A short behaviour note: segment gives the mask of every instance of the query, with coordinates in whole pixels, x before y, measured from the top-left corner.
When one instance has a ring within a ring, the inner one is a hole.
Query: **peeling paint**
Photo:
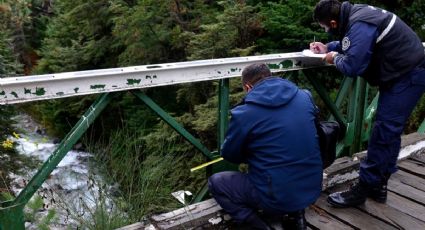
[[[77,86],[75,89],[74,87],[74,92],[77,93],[78,93],[79,88]]]
[[[24,88],[24,94],[31,94],[31,89]]]
[[[64,92],[57,92],[56,95],[59,96],[63,96],[64,94]]]
[[[14,97],[15,95],[15,98],[19,98],[16,92],[12,91],[11,93]]]
[[[281,68],[289,68],[293,66],[293,62],[290,60],[286,60],[281,62],[280,63]]]
[[[155,79],[157,78],[157,75],[155,75],[151,76]]]
[[[46,92],[44,88],[37,88],[36,86],[36,90],[35,95],[40,96],[44,95]]]
[[[140,84],[141,80],[142,79],[127,79],[127,85],[129,85]]]
[[[104,89],[106,85],[102,84],[104,85],[100,84],[98,85],[92,85],[91,84],[90,89],[100,89],[98,88],[103,89]]]
[[[1,91],[0,94],[0,95],[5,96],[6,95],[5,91]]]

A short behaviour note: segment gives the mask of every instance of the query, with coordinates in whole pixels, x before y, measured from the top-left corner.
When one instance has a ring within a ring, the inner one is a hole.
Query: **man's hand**
[[[327,46],[320,42],[314,42],[310,43],[310,49],[312,52],[317,54],[318,53],[322,54],[327,52]]]
[[[326,61],[329,64],[334,64],[334,58],[338,53],[333,51],[331,52],[326,53],[326,54],[325,58],[324,56],[322,60]]]

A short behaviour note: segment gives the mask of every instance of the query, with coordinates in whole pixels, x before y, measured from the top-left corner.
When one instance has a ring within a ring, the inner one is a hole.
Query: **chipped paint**
[[[59,96],[63,96],[64,94],[64,92],[57,92],[56,95]]]
[[[24,88],[24,94],[31,94],[31,89]]]
[[[1,91],[0,94],[1,96],[5,96],[6,95],[5,91]]]
[[[40,88],[36,87],[36,90],[35,95],[40,96],[44,95],[46,92],[44,88]]]
[[[92,85],[91,84],[90,89],[104,89],[106,85],[102,84],[104,85],[100,84],[98,85]]]
[[[288,68],[293,67],[293,61],[291,60],[287,60],[280,62],[280,67],[283,68]]]
[[[10,94],[14,96],[16,97],[14,98],[19,98],[17,93],[13,91],[10,93]]]
[[[127,79],[127,85],[129,85],[140,84],[141,80],[142,79]]]
[[[75,89],[74,87],[74,92],[77,93],[78,93],[79,88],[77,86]]]

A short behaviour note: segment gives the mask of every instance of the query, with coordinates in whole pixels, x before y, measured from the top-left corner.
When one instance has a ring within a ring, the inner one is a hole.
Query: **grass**
[[[170,139],[170,133],[160,138],[156,138],[155,145],[162,145],[161,149],[157,151],[147,153],[147,141],[146,136],[141,133],[136,133],[124,128],[115,132],[109,139],[106,144],[89,145],[89,151],[95,153],[97,164],[101,166],[102,172],[108,176],[110,180],[117,183],[118,188],[115,192],[115,199],[121,211],[127,214],[123,216],[126,222],[132,223],[140,220],[147,215],[168,211],[182,207],[182,204],[172,197],[171,193],[178,190],[187,190],[196,192],[205,181],[205,171],[201,170],[191,174],[189,169],[204,160],[201,154],[177,154],[172,150],[177,149],[181,149],[178,144]],[[103,214],[100,211],[95,218],[101,219]]]

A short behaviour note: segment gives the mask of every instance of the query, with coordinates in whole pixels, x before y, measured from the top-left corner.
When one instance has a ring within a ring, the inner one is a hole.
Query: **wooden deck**
[[[388,184],[388,198],[385,204],[378,203],[368,198],[365,204],[354,208],[334,208],[327,204],[326,199],[328,194],[348,187],[351,182],[358,176],[357,172],[359,161],[365,154],[361,153],[353,159],[343,158],[326,170],[324,176],[324,190],[316,203],[306,209],[306,218],[310,229],[410,229],[414,230],[425,229],[425,136],[415,134],[403,139],[401,151],[411,151],[406,159],[402,159],[398,165],[399,171],[393,174]],[[229,217],[223,213],[220,207],[214,200],[210,199],[178,210],[151,217],[149,223],[139,223],[121,228],[122,230],[139,229],[233,229]],[[270,220],[275,229],[282,229],[278,222]]]

